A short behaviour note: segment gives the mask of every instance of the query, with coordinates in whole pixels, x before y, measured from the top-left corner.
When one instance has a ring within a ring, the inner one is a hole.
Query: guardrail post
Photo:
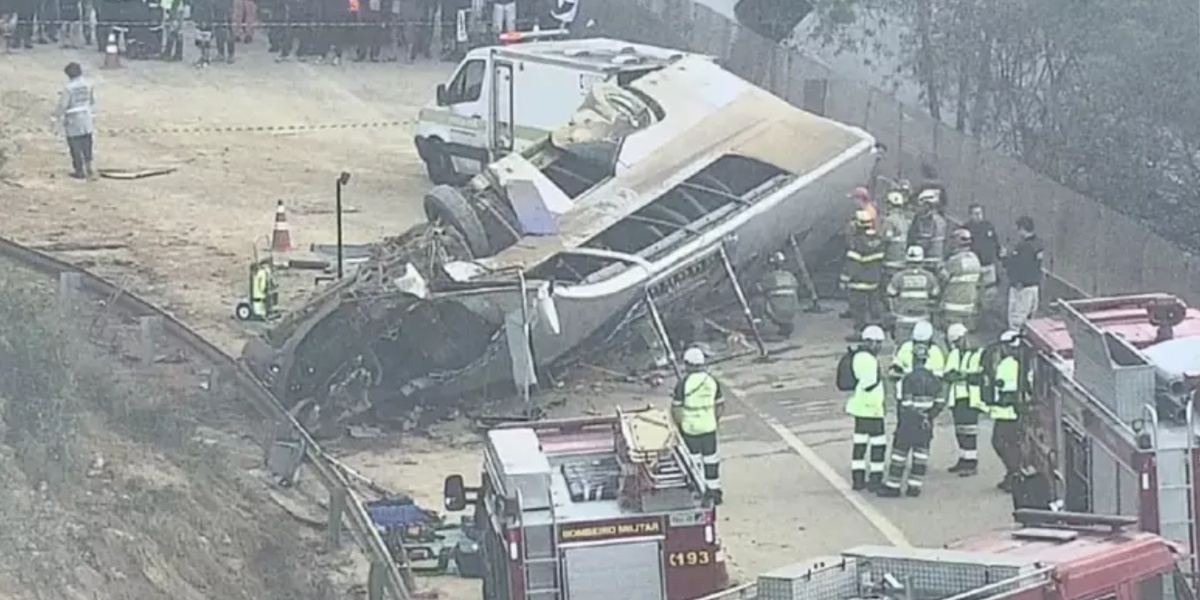
[[[327,549],[331,551],[336,550],[340,547],[340,540],[343,516],[346,509],[347,497],[346,490],[340,489],[331,489],[330,494],[329,513],[326,532],[326,543]]]
[[[387,566],[376,561],[372,561],[369,571],[368,578],[368,600],[384,600],[385,578]]]
[[[139,355],[142,362],[148,365],[154,363],[157,355],[156,348],[156,340],[161,327],[161,317],[156,315],[139,317],[140,336]]]
[[[80,272],[63,272],[59,274],[59,293],[58,297],[60,309],[64,311],[69,311],[73,309],[82,281],[82,277]]]

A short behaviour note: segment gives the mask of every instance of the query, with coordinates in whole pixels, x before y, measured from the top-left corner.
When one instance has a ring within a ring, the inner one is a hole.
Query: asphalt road
[[[849,330],[849,322],[836,318],[841,306],[832,306],[827,314],[803,316],[791,343],[803,342],[803,348],[782,353],[766,364],[745,357],[713,366],[731,397],[722,426],[722,479],[727,501],[720,509],[722,534],[737,565],[747,575],[865,543],[937,547],[959,538],[1008,525],[1011,506],[1009,497],[994,489],[1003,472],[990,446],[990,422],[982,424],[980,442],[981,470],[976,477],[961,478],[945,470],[958,459],[953,428],[948,412],[938,419],[929,474],[921,498],[886,499],[849,490],[852,422],[843,412],[845,394],[834,387],[836,363],[847,344],[842,339]],[[889,417],[889,435],[895,420]]]

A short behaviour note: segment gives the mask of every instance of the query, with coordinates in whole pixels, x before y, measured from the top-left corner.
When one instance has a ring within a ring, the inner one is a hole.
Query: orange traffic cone
[[[117,38],[115,32],[109,31],[106,44],[104,60],[102,66],[103,69],[117,69],[121,68]]]
[[[279,200],[277,206],[271,245],[273,252],[288,252],[293,250],[290,235],[290,230],[287,221],[286,213],[283,200]]]

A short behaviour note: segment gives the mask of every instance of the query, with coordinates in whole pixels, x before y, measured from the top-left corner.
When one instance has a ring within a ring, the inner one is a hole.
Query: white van
[[[511,152],[519,152],[568,120],[581,104],[596,81],[614,81],[623,87],[640,77],[672,63],[688,54],[681,51],[604,38],[539,41],[522,44],[478,48],[470,51],[461,62],[448,83],[438,85],[435,102],[420,111],[415,145],[433,183],[454,184],[481,171],[483,166]],[[520,33],[505,34],[504,42],[515,42]]]

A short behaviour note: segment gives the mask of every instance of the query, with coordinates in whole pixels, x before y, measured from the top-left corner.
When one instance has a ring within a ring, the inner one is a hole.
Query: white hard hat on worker
[[[688,366],[697,367],[705,365],[706,358],[704,353],[700,348],[694,347],[690,347],[683,353],[683,362]]]

